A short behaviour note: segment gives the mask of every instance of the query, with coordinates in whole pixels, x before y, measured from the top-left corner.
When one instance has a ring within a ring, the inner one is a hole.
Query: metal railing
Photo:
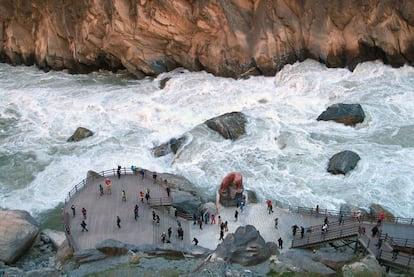
[[[104,178],[113,176],[117,176],[117,169],[108,169],[110,170],[106,170],[99,172],[95,174],[91,174],[74,186],[69,192],[66,198],[65,199],[65,204],[77,193],[83,189],[86,186],[94,181],[98,178]],[[121,175],[135,175],[142,176],[140,172],[142,169],[144,172],[144,178],[153,178],[153,173],[157,173],[144,169],[137,168],[136,170],[132,170],[131,168],[122,167],[120,171]],[[158,178],[156,183],[162,184]]]
[[[297,210],[298,213],[303,214],[314,216],[320,215],[323,216],[334,217],[338,217],[338,219],[341,212],[345,219],[346,218],[355,218],[355,213],[351,212],[345,212],[336,210],[320,209],[319,208],[319,213],[317,213],[315,208],[303,207],[298,207]],[[398,224],[414,225],[414,218],[405,218],[399,217],[389,218],[385,217],[382,221],[384,222]],[[369,221],[367,222],[373,223],[377,222],[378,218],[372,215],[364,213],[361,213],[360,221]]]

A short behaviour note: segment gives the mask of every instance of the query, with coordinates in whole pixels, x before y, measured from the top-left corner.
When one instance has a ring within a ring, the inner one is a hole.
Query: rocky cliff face
[[[16,64],[35,64],[44,69],[67,69],[71,72],[86,72],[98,69],[112,70],[125,69],[138,76],[155,75],[181,66],[193,71],[204,70],[217,75],[236,77],[252,74],[273,75],[286,64],[310,58],[320,61],[331,67],[348,67],[352,69],[361,61],[379,59],[394,66],[414,63],[414,0],[337,0],[333,1],[319,0],[152,0],[99,0],[77,1],[53,0],[0,0],[0,61]]]

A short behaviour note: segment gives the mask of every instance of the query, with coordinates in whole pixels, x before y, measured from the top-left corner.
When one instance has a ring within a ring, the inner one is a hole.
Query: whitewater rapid
[[[380,203],[398,216],[414,217],[414,138],[414,68],[407,66],[395,69],[378,62],[361,63],[352,73],[346,69],[329,69],[316,61],[307,61],[287,66],[274,77],[253,77],[243,80],[216,77],[205,72],[189,72],[183,69],[163,74],[154,79],[134,80],[126,75],[100,72],[84,75],[71,75],[64,72],[43,72],[33,67],[15,67],[0,63],[0,208],[25,209],[35,214],[55,207],[64,200],[71,188],[85,178],[88,170],[100,171],[121,165],[127,167],[134,165],[151,170],[182,175],[191,181],[204,192],[213,196],[224,176],[231,171],[243,172],[245,187],[255,191],[260,198],[271,198],[290,205],[339,209],[341,204],[347,203],[365,208],[374,203]],[[202,123],[211,118],[232,111],[241,111],[248,116],[247,134],[236,141],[225,140]],[[354,127],[315,120],[329,105],[336,103],[360,103],[365,113],[365,122]],[[356,168],[347,175],[331,175],[326,170],[330,156],[344,150],[355,151],[361,158]],[[151,153],[152,147],[184,134],[191,139],[176,155],[154,158]],[[90,128],[96,135],[73,144],[66,141],[79,126]],[[171,77],[164,89],[159,89],[160,81]]]

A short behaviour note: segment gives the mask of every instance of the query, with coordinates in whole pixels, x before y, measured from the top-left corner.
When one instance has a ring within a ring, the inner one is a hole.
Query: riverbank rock
[[[368,256],[359,261],[355,262],[351,264],[345,265],[342,268],[342,272],[344,277],[363,276],[377,277],[384,276],[385,273],[381,266],[373,255],[368,255]]]
[[[229,233],[221,244],[220,243],[212,255],[213,259],[220,259],[232,263],[237,263],[246,266],[256,265],[261,263],[268,259],[271,255],[272,251],[266,243],[256,228],[252,225],[237,227],[235,233]]]
[[[244,114],[239,112],[233,112],[231,113],[227,113],[217,117],[210,119],[205,122],[209,128],[217,132],[226,139],[236,140],[236,139],[245,134],[245,126],[247,121]]]
[[[78,127],[72,136],[68,138],[67,142],[76,142],[82,140],[86,138],[94,135],[94,133],[88,129],[83,127]]]
[[[53,245],[55,249],[57,249],[65,242],[66,238],[65,233],[63,232],[50,229],[43,229],[41,233],[48,237]]]
[[[317,121],[334,121],[338,123],[342,123],[348,126],[353,126],[358,123],[364,122],[365,115],[360,104],[346,104],[338,103],[340,104],[335,104],[328,107],[322,114],[318,116]]]
[[[3,211],[0,211],[0,260],[8,264],[15,262],[20,257],[31,247],[39,232],[38,224],[34,219],[27,211],[17,210],[7,210]]]
[[[354,152],[346,150],[338,153],[331,157],[328,164],[328,168],[327,171],[333,174],[344,174],[344,175],[356,167],[357,164],[360,159],[359,155]]]
[[[178,150],[186,141],[186,137],[183,136],[179,138],[178,139],[174,138],[171,139],[167,142],[153,148],[152,151],[154,157],[159,157],[167,155],[171,153],[176,154]]]

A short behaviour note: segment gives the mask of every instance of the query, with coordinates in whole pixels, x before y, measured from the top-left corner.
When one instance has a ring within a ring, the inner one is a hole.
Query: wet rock
[[[27,211],[17,210],[7,210],[5,211],[0,211],[0,260],[1,260],[8,264],[15,262],[20,257],[31,247],[39,232],[38,224],[34,219]]]
[[[231,113],[223,114],[223,115],[210,119],[205,122],[209,128],[217,132],[226,139],[236,140],[236,139],[245,134],[245,126],[247,121],[245,115],[239,112],[233,112]]]
[[[86,138],[94,135],[94,133],[88,129],[83,127],[78,127],[72,136],[67,139],[68,142],[76,142],[82,140]]]
[[[346,150],[347,151],[343,151],[336,154],[330,158],[327,171],[333,174],[344,174],[344,175],[356,167],[357,164],[360,159],[359,155],[354,152]]]
[[[338,103],[340,104],[335,104],[328,107],[322,114],[318,116],[317,121],[334,121],[338,123],[342,123],[345,125],[354,126],[355,124],[363,122],[365,115],[360,104],[346,104]]]
[[[160,81],[159,87],[160,89],[164,89],[167,83],[167,82],[172,78],[168,77],[163,79]]]
[[[237,263],[246,266],[256,265],[261,263],[268,259],[271,255],[271,250],[255,227],[251,225],[238,227],[234,233],[229,233],[221,244],[219,244],[213,254],[214,259],[222,259],[231,263]]]
[[[198,213],[199,208],[202,203],[201,198],[196,194],[190,192],[179,190],[175,190],[173,193],[174,196],[172,205],[178,210],[185,213],[190,214]]]
[[[186,139],[184,136],[177,139],[175,138],[170,139],[170,141],[162,144],[152,149],[153,156],[158,157],[164,156],[169,154],[172,153],[176,154],[179,148],[185,143]]]

